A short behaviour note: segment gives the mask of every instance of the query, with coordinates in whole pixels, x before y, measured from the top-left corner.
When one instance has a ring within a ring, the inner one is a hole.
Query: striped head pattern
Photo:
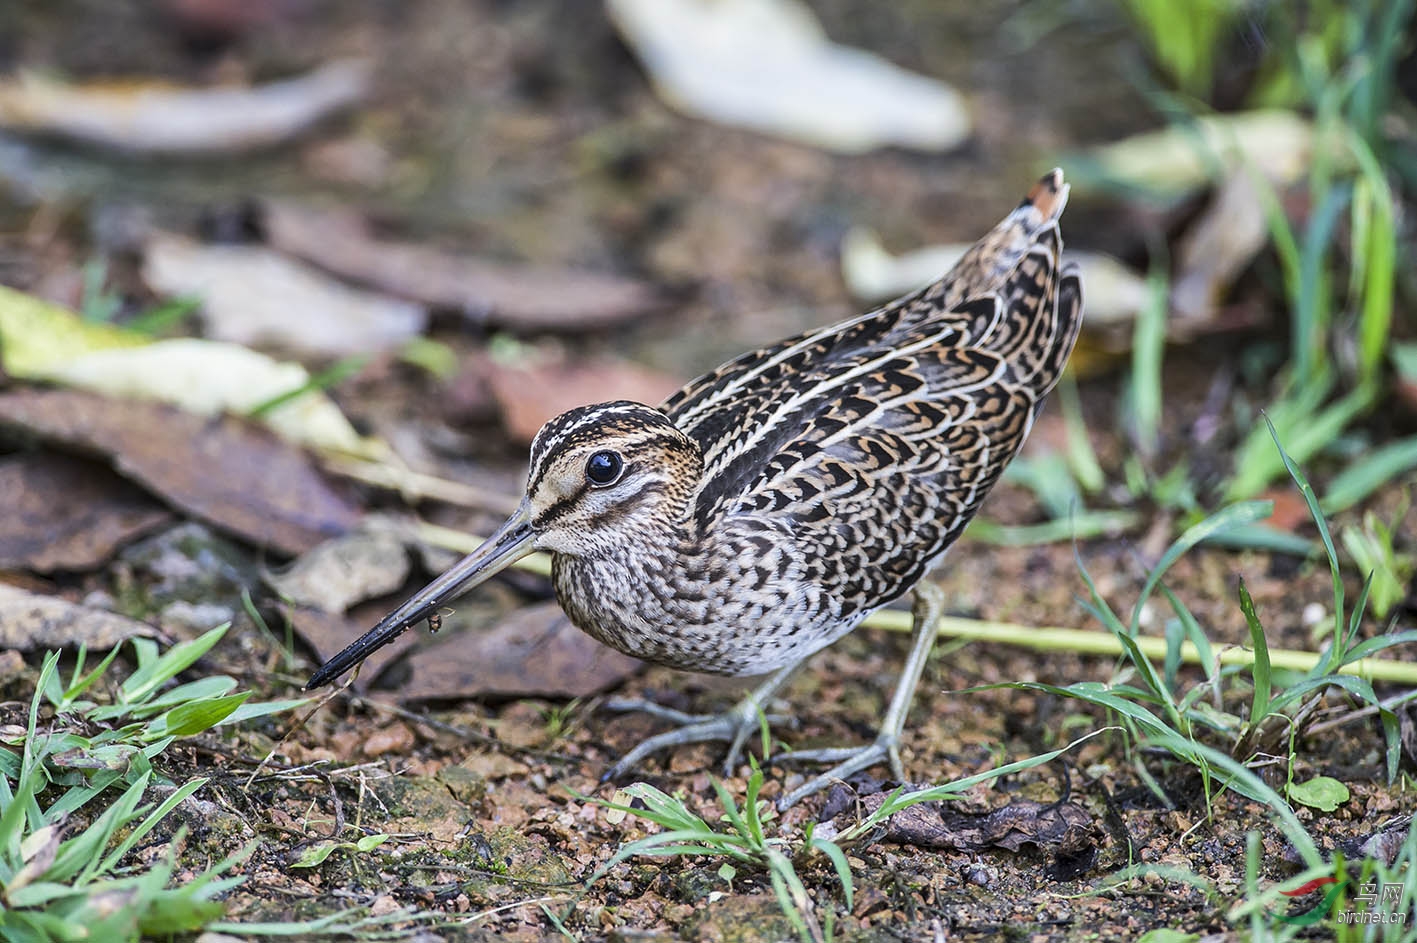
[[[536,548],[577,557],[591,558],[615,553],[628,542],[662,539],[681,532],[686,523],[689,500],[700,483],[704,462],[699,448],[659,409],[629,401],[617,401],[576,408],[546,422],[532,443],[527,489],[527,508]]]

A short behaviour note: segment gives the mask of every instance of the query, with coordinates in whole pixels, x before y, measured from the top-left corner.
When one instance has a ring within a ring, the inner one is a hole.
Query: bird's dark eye
[[[607,450],[594,453],[588,460],[586,468],[586,476],[591,483],[602,486],[614,483],[620,476],[623,470],[623,462],[621,457],[617,452]]]

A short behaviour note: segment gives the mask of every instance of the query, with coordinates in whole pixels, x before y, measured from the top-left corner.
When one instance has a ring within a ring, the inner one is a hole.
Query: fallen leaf
[[[853,227],[842,240],[841,257],[843,278],[849,291],[857,298],[870,303],[888,301],[931,283],[953,268],[969,247],[965,244],[944,244],[920,248],[894,256],[886,250],[875,232],[864,227]],[[1087,293],[1087,323],[1092,325],[1132,321],[1148,300],[1147,280],[1113,257],[1095,252],[1065,251],[1064,260],[1079,264]]]
[[[1313,161],[1316,142],[1313,124],[1299,114],[1280,108],[1199,117],[1185,124],[1173,124],[1162,130],[1141,134],[1093,149],[1086,160],[1077,162],[1079,173],[1069,172],[1070,182],[1080,194],[1089,186],[1121,184],[1173,197],[1205,185],[1214,179],[1216,165],[1238,169],[1252,167],[1273,183],[1283,186],[1301,179]],[[1326,145],[1336,160],[1348,160],[1346,147],[1337,139]]]
[[[191,338],[158,341],[110,326],[86,322],[72,311],[0,285],[0,365],[9,376],[19,379],[38,379],[113,396],[159,399],[206,417],[225,412],[244,413],[280,395],[307,386],[311,377],[301,364],[280,361],[239,345]],[[312,390],[263,414],[262,421],[290,441],[327,451],[348,453],[378,459],[387,455],[387,445],[359,435],[332,400],[322,391]]]
[[[84,321],[72,311],[28,294],[0,285],[0,365],[9,376],[19,379],[43,378],[48,369],[92,351],[142,346],[148,342],[148,338],[107,324]]]
[[[173,515],[142,490],[95,463],[55,454],[32,452],[0,458],[0,567],[22,568],[44,573],[56,570],[83,571],[95,568],[109,558],[117,548],[168,523]]]
[[[1085,808],[1073,802],[1043,803],[1027,800],[1017,800],[987,813],[963,813],[944,802],[920,802],[892,815],[885,822],[885,832],[879,840],[924,848],[943,848],[972,851],[1000,848],[1015,852],[1028,845],[1053,851],[1058,857],[1072,858],[1096,849],[1097,834],[1091,816]],[[875,789],[868,794],[850,795],[840,814],[853,818],[859,813],[863,818],[877,810],[894,791],[874,782],[863,791]],[[834,806],[842,807],[844,787],[834,787],[824,813]],[[907,786],[908,792],[927,786]]]
[[[653,287],[641,281],[590,271],[487,261],[418,244],[376,239],[358,214],[271,202],[265,203],[264,224],[271,246],[350,280],[368,284],[389,293],[437,307],[455,309],[486,323],[526,331],[563,330],[588,331],[623,323],[665,306],[665,300]]]
[[[1232,283],[1251,263],[1269,241],[1269,228],[1262,203],[1254,181],[1247,172],[1238,169],[1221,185],[1202,214],[1183,234],[1174,252],[1175,266],[1169,297],[1172,321],[1190,322],[1192,328],[1214,321],[1220,303]],[[1090,290],[1089,307],[1093,303]]]
[[[405,700],[456,699],[478,696],[534,696],[579,697],[597,693],[616,684],[638,669],[640,662],[596,642],[569,622],[556,603],[545,603],[516,611],[490,631],[464,631],[449,633],[446,640],[420,648],[407,659],[409,679],[400,685],[398,695]]]
[[[343,613],[354,604],[391,593],[402,586],[410,570],[409,557],[402,538],[389,526],[373,526],[373,516],[365,520],[360,530],[323,543],[302,555],[283,571],[264,573],[264,581],[286,600],[298,606],[312,608],[329,613]]]
[[[649,404],[659,403],[680,387],[680,381],[666,374],[625,361],[604,359],[581,362],[553,356],[525,359],[513,364],[503,364],[492,358],[485,358],[485,375],[502,414],[505,427],[516,441],[528,445],[546,421],[576,406],[623,399]]]
[[[334,357],[393,348],[424,331],[428,313],[418,304],[352,288],[267,247],[248,245],[204,245],[171,234],[155,233],[144,248],[143,277],[149,286],[160,293],[201,297],[200,315],[207,336],[248,346],[271,346],[315,357]]]
[[[170,403],[199,416],[214,417],[226,412],[242,415],[271,400],[310,384],[310,375],[301,364],[276,359],[237,344],[190,338],[175,338],[138,347],[89,353],[41,372],[44,379],[111,397],[150,399]],[[360,436],[333,400],[321,390],[311,390],[262,414],[260,421],[290,442],[324,451],[377,459],[385,456],[389,448],[377,439]]]
[[[19,849],[23,866],[6,881],[6,894],[10,895],[41,877],[50,869],[56,859],[61,842],[62,830],[59,824],[49,824],[38,829],[22,839]]]
[[[872,53],[830,42],[812,11],[798,0],[607,0],[607,10],[619,31],[643,63],[661,99],[685,113],[845,153],[860,153],[891,144],[927,151],[944,151],[958,145],[970,134],[970,120],[961,95],[944,83],[900,68]]]
[[[111,458],[116,469],[183,511],[227,530],[257,545],[295,556],[351,529],[358,521],[358,510],[327,484],[303,453],[263,429],[232,417],[206,420],[170,406],[133,400],[113,400],[73,391],[22,391],[0,395],[0,425],[19,428],[71,450],[100,453]]]
[[[301,76],[254,87],[221,87],[190,89],[142,82],[70,85],[28,73],[0,84],[0,127],[44,134],[129,152],[204,155],[230,154],[271,145],[294,137],[322,119],[361,100],[369,88],[370,68],[367,62],[348,60],[329,63]]]
[[[0,647],[31,651],[75,647],[82,644],[95,651],[106,651],[133,637],[156,638],[160,633],[152,626],[115,613],[72,603],[58,597],[28,592],[0,582]]]
[[[1306,501],[1297,489],[1291,486],[1272,488],[1257,496],[1259,500],[1267,500],[1273,502],[1273,509],[1270,516],[1265,523],[1270,527],[1280,531],[1296,533],[1312,522],[1312,516]]]

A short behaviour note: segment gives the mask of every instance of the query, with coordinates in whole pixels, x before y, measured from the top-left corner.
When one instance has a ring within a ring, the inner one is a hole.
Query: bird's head
[[[688,498],[697,485],[704,466],[699,448],[658,409],[627,400],[575,408],[547,422],[533,440],[526,495],[520,512],[525,514],[530,544],[536,549],[581,557],[593,557],[611,553],[626,542],[661,539],[683,523]]]
[[[328,661],[308,682],[311,689],[329,682],[402,633],[410,625],[435,615],[450,601],[536,550],[583,558],[604,557],[628,546],[671,540],[686,521],[688,504],[703,471],[701,450],[658,409],[626,400],[576,408],[546,422],[533,441],[526,494],[515,512],[486,541],[405,602],[361,638]]]

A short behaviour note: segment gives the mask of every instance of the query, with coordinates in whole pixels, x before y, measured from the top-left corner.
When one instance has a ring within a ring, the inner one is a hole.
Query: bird
[[[576,407],[546,422],[531,443],[526,491],[512,516],[483,543],[316,671],[306,688],[328,684],[412,626],[428,619],[435,632],[445,604],[535,550],[550,553],[553,590],[570,621],[605,645],[646,661],[695,672],[768,678],[722,715],[690,715],[651,705],[634,704],[678,725],[640,743],[606,772],[617,780],[654,753],[692,742],[729,741],[725,769],[731,772],[774,696],[805,659],[852,631],[874,610],[914,593],[912,640],[902,673],[873,742],[861,746],[793,751],[771,760],[835,764],[778,800],[783,809],[861,770],[886,762],[897,780],[905,780],[899,749],[906,717],[944,610],[943,592],[926,578],[959,537],[1022,444],[1074,348],[1084,312],[1078,267],[1063,261],[1060,220],[1069,192],[1061,169],[1052,170],[940,280],[876,309],[742,355],[689,383],[657,406],[623,400]]]

